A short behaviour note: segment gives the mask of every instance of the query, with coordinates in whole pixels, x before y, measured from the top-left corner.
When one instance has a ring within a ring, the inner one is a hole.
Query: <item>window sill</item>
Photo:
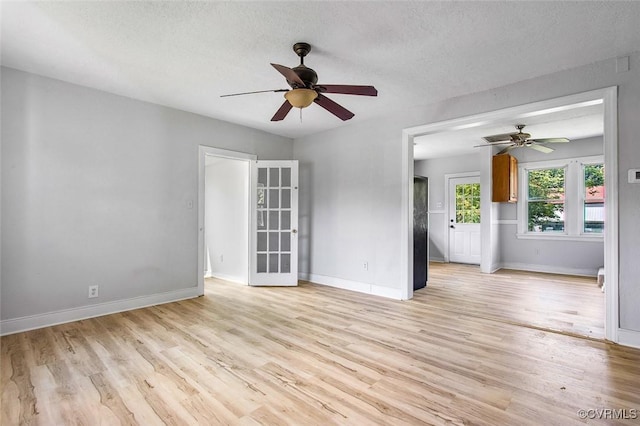
[[[561,233],[556,234],[548,232],[530,232],[528,233],[517,233],[516,235],[517,239],[547,240],[554,241],[567,241],[590,242],[604,242],[604,234],[591,235],[587,234],[577,235],[569,235]]]

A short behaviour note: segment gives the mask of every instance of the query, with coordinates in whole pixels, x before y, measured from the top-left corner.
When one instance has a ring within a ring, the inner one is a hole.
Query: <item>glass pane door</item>
[[[254,236],[255,246],[250,285],[297,285],[297,161],[261,161],[255,163],[254,174],[255,187],[253,188],[255,204]]]

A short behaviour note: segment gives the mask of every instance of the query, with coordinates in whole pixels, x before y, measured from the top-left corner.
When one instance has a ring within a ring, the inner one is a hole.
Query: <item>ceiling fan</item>
[[[282,121],[293,107],[302,109],[308,107],[311,103],[315,103],[344,121],[351,119],[354,114],[330,99],[323,94],[328,93],[369,96],[377,96],[377,91],[374,86],[351,85],[317,84],[318,78],[314,70],[304,65],[304,58],[311,50],[311,45],[302,41],[293,45],[293,50],[300,58],[300,65],[292,68],[277,64],[271,63],[274,68],[284,76],[291,89],[284,89],[266,90],[222,95],[222,97],[271,92],[284,92],[285,101],[270,120],[273,121]]]
[[[502,145],[509,145],[497,154],[497,155],[506,153],[515,148],[526,147],[531,148],[544,153],[549,153],[554,151],[553,149],[539,144],[548,143],[567,143],[571,141],[566,138],[548,138],[532,139],[530,134],[522,131],[526,125],[523,124],[519,124],[515,126],[518,132],[505,134],[501,134],[483,137],[488,143],[474,146],[476,147]]]

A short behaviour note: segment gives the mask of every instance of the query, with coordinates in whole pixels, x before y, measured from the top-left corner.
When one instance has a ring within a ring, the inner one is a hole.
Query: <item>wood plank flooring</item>
[[[569,334],[600,339],[604,339],[604,294],[598,286],[596,278],[506,270],[500,270],[492,274],[481,274],[478,266],[448,263],[430,263],[429,290],[417,291],[415,298],[426,303],[435,303],[440,308],[454,310],[462,314],[483,317],[501,321],[553,330]]]
[[[457,304],[452,296],[443,297],[447,279],[440,277],[440,284],[416,293],[415,300],[402,302],[306,283],[296,288],[253,288],[210,279],[203,297],[1,337],[1,425],[220,425],[415,425],[419,424],[476,425],[567,425],[587,423],[577,415],[578,409],[624,409],[627,418],[640,409],[640,350],[524,327],[479,314],[467,316],[461,308],[479,310],[482,302],[467,307],[463,294]],[[588,424],[638,424],[638,420],[595,420]]]

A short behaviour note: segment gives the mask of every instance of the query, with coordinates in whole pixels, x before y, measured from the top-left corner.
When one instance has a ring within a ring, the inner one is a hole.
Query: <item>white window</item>
[[[518,238],[601,240],[604,227],[604,161],[602,156],[525,163],[519,164],[520,184],[520,197],[518,203]]]

